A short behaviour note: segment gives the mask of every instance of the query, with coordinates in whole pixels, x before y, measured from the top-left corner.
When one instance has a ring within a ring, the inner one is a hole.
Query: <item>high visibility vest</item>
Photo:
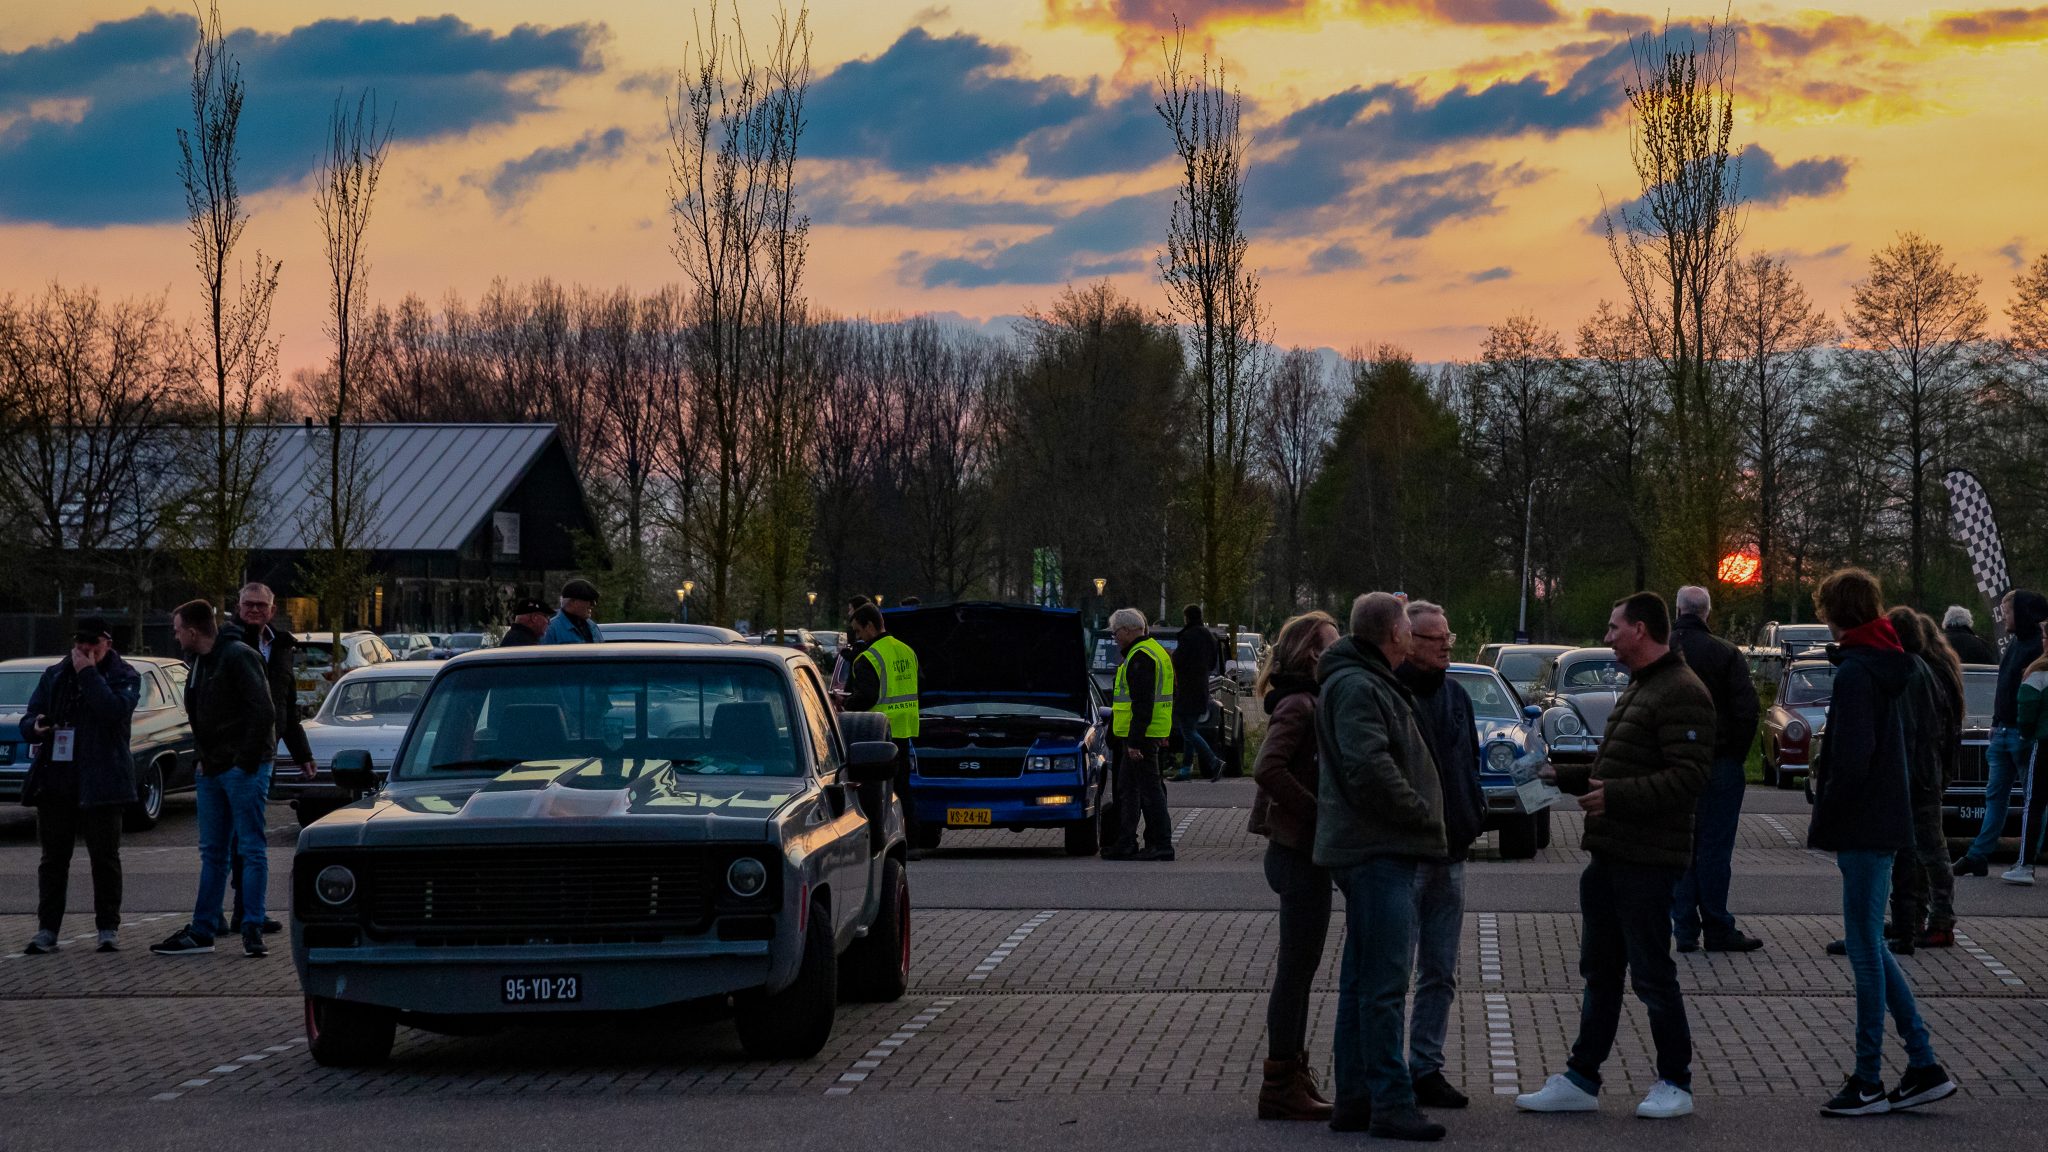
[[[1153,710],[1144,734],[1145,738],[1165,738],[1170,734],[1175,690],[1175,675],[1170,655],[1154,638],[1146,637],[1131,647],[1116,674],[1112,710],[1112,734],[1120,738],[1129,736],[1132,717],[1132,700],[1127,679],[1130,657],[1142,651],[1150,657],[1154,666]]]
[[[920,732],[917,656],[911,648],[885,632],[862,652],[861,658],[872,663],[877,672],[880,687],[876,710],[889,719],[891,739],[916,738]]]

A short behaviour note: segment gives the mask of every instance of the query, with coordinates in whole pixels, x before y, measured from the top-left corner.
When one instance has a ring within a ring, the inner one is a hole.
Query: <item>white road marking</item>
[[[848,1096],[893,1054],[957,1003],[957,999],[947,998],[934,1001],[899,1027],[895,1032],[853,1062],[850,1066],[826,1092],[827,1096]]]
[[[1020,944],[1055,914],[1055,910],[1044,910],[1025,921],[976,966],[966,979],[973,982],[985,981],[992,972],[1015,951]]]
[[[186,1080],[178,1084],[172,1089],[157,1093],[148,1098],[153,1102],[164,1102],[178,1099],[187,1092],[207,1086],[219,1077],[231,1075],[278,1054],[285,1053],[307,1042],[302,1036],[277,1044],[271,1045],[258,1052],[242,1055],[232,1062],[219,1065],[210,1069],[203,1075]]]
[[[1499,983],[1503,980],[1497,919],[1494,913],[1481,913],[1477,915],[1478,923],[1479,965],[1483,983]]]
[[[1505,993],[1486,993],[1484,997],[1489,1041],[1489,1066],[1491,1070],[1492,1090],[1494,1095],[1517,1095],[1520,1091],[1518,1058],[1514,1042],[1510,1014]]]
[[[2013,973],[2010,968],[1985,949],[1980,946],[1965,933],[1959,930],[1954,932],[1954,941],[1976,960],[1982,964],[2006,986],[2025,987],[2024,981]]]
[[[1204,809],[1193,809],[1180,819],[1173,830],[1172,834],[1173,840],[1176,844],[1183,839],[1195,818],[1201,813]]]

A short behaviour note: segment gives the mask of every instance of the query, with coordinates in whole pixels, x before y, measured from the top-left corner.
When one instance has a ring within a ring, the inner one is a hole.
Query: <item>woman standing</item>
[[[1313,863],[1318,786],[1316,665],[1324,650],[1337,641],[1340,631],[1331,615],[1313,611],[1285,622],[1255,686],[1268,716],[1267,729],[1255,765],[1256,794],[1249,829],[1269,839],[1263,868],[1270,887],[1280,897],[1279,952],[1268,1008],[1269,1051],[1257,1107],[1260,1120],[1329,1120],[1333,1106],[1318,1091],[1306,1049],[1311,986],[1322,959],[1332,908],[1332,882],[1328,871]]]
[[[1838,641],[1828,655],[1837,666],[1826,740],[1811,775],[1814,809],[1809,831],[1809,847],[1835,853],[1842,879],[1844,936],[1856,992],[1855,1065],[1843,1088],[1821,1108],[1824,1116],[1862,1116],[1921,1106],[1953,1094],[1957,1088],[1937,1061],[1907,978],[1882,938],[1894,857],[1915,844],[1908,779],[1903,697],[1917,667],[1883,613],[1881,585],[1867,571],[1852,568],[1837,571],[1822,582],[1814,597],[1818,615]],[[1888,1094],[1881,1084],[1884,1023],[1888,1009],[1908,1052],[1908,1067],[1897,1088]]]
[[[2048,739],[2048,620],[2041,624],[2044,654],[2027,666],[2017,692],[2018,728],[2031,750],[2026,776],[2020,859],[2002,878],[2008,883],[2031,885],[2035,879],[2035,864],[2043,839],[2044,816],[2048,813],[2048,780],[2041,779],[2043,739]]]
[[[1935,622],[1907,606],[1896,606],[1886,615],[1915,666],[1903,699],[1909,775],[1909,796],[1914,828],[1914,845],[1896,854],[1892,878],[1891,950],[1897,955],[1911,954],[1917,946],[1945,946],[1954,939],[1953,880],[1943,825],[1943,795],[1960,739],[1964,705],[1959,664]]]

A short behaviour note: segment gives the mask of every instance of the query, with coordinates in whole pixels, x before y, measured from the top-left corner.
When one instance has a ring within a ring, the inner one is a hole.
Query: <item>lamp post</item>
[[[1102,600],[1107,583],[1106,578],[1097,577],[1092,580],[1097,602],[1096,615],[1099,620],[1101,616]]]
[[[816,591],[808,591],[806,595],[807,605],[807,629],[815,629],[815,606],[818,595]]]
[[[694,590],[695,582],[691,580],[684,580],[681,587],[675,590],[683,624],[689,622],[688,605],[687,598]]]

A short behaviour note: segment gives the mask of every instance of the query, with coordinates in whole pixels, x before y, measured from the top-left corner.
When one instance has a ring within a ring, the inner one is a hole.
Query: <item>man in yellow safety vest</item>
[[[1161,767],[1172,730],[1175,678],[1172,660],[1163,646],[1149,635],[1146,617],[1134,607],[1114,611],[1109,622],[1112,635],[1124,656],[1115,678],[1112,723],[1117,826],[1115,841],[1102,854],[1105,860],[1171,860],[1175,857]],[[1138,824],[1141,813],[1145,823],[1145,848],[1138,846]]]
[[[902,806],[907,837],[915,853],[918,849],[917,823],[909,787],[911,764],[910,741],[920,734],[917,653],[888,633],[880,609],[866,602],[855,609],[850,618],[850,632],[861,648],[850,669],[845,711],[876,711],[888,718],[891,738],[898,746],[895,789]]]

